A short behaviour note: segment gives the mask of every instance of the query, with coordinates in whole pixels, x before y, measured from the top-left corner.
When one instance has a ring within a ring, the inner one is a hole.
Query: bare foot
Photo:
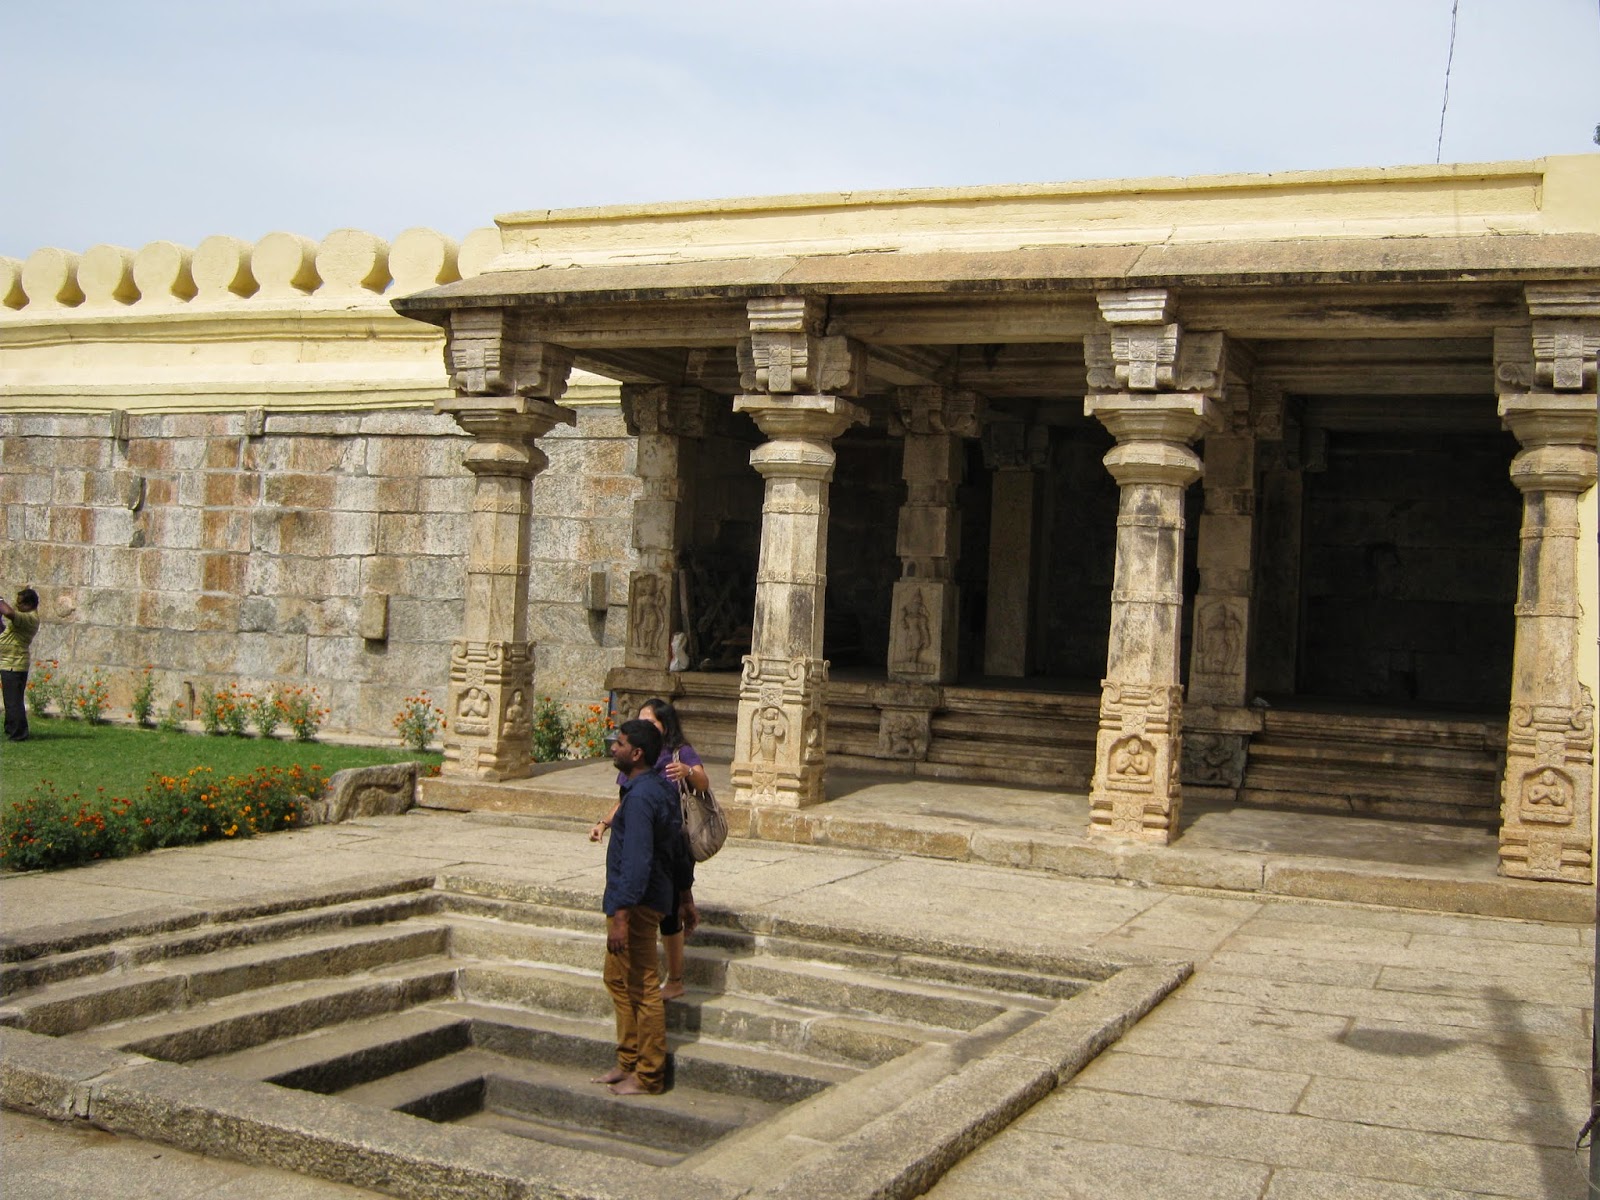
[[[609,1085],[632,1079],[632,1074],[615,1067],[605,1074],[591,1078],[590,1082]]]
[[[620,1096],[646,1095],[652,1094],[640,1085],[635,1075],[628,1075],[607,1089],[613,1094]]]
[[[669,977],[661,985],[660,991],[663,999],[671,999],[684,996],[686,989],[682,979],[673,979]]]

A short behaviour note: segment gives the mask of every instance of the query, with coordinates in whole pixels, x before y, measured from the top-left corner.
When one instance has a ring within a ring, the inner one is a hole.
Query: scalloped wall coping
[[[268,408],[276,411],[393,408],[431,405],[450,396],[440,329],[394,312],[392,298],[478,274],[501,250],[498,229],[478,229],[459,242],[428,228],[412,228],[388,242],[364,231],[343,228],[318,241],[278,231],[253,244],[218,234],[191,248],[168,241],[153,241],[137,251],[102,243],[79,253],[48,246],[21,260],[0,257],[0,411],[59,412],[88,411],[187,412]],[[616,382],[575,370],[564,403],[577,406],[617,404]]]
[[[319,242],[295,233],[273,232],[253,244],[224,235],[209,236],[193,249],[168,241],[153,241],[137,251],[107,243],[79,252],[44,246],[23,260],[0,256],[0,322],[9,318],[52,318],[229,308],[386,308],[393,298],[479,274],[501,251],[500,231],[494,228],[475,230],[459,242],[432,229],[417,227],[401,232],[392,243],[359,229],[337,229]]]

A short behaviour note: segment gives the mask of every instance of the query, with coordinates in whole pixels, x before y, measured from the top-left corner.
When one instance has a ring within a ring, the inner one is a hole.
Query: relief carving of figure
[[[518,732],[523,729],[527,713],[522,692],[519,688],[513,692],[505,711],[502,723],[502,735],[508,735]]]
[[[1222,674],[1231,673],[1238,669],[1243,642],[1243,622],[1230,605],[1212,602],[1203,612],[1200,624],[1200,662],[1206,671]]]
[[[782,709],[772,704],[767,704],[756,711],[752,719],[752,743],[758,758],[768,762],[775,760],[781,743],[786,740],[788,732],[788,719]]]
[[[904,661],[909,664],[923,665],[927,662],[926,653],[932,642],[932,638],[929,613],[921,590],[915,590],[911,600],[902,610]]]
[[[642,653],[651,656],[659,656],[662,648],[662,639],[666,629],[665,594],[661,579],[654,574],[642,573],[634,576],[632,604],[632,638],[634,646]]]
[[[487,736],[490,731],[488,720],[492,705],[492,698],[486,690],[477,686],[468,686],[458,696],[456,702],[456,729],[459,734],[471,736]]]
[[[1142,738],[1134,735],[1114,743],[1109,753],[1109,767],[1111,776],[1127,781],[1146,781],[1152,778],[1155,762],[1155,746]]]
[[[883,738],[888,755],[893,758],[916,759],[922,757],[922,723],[916,716],[901,713],[886,715],[883,724]]]
[[[1524,777],[1522,789],[1522,816],[1524,820],[1554,823],[1569,823],[1572,819],[1573,786],[1571,780],[1562,772],[1555,768],[1547,766],[1533,771]]]

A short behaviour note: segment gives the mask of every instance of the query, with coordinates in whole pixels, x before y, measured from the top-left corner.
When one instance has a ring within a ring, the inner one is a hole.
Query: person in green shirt
[[[30,662],[29,648],[39,626],[37,593],[29,586],[18,590],[15,606],[0,597],[0,687],[0,698],[3,702],[5,736],[12,741],[26,740],[29,735],[25,698]]]

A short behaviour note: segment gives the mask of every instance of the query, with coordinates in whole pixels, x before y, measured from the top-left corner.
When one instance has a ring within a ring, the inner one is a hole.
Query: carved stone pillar
[[[897,546],[903,573],[894,586],[887,673],[892,681],[950,683],[956,678],[959,588],[953,576],[959,557],[959,516],[955,495],[963,474],[962,438],[978,436],[984,400],[976,394],[935,387],[907,387],[897,391],[891,429],[904,437],[903,474],[908,493],[899,515]]]
[[[1236,790],[1243,782],[1248,736],[1258,722],[1246,708],[1252,611],[1256,444],[1252,428],[1249,389],[1236,383],[1228,388],[1225,402],[1218,407],[1225,426],[1206,435],[1204,445],[1204,507],[1198,523],[1196,556],[1200,582],[1194,606],[1189,677],[1186,704],[1191,715],[1183,746],[1183,782]]]
[[[1048,467],[1048,428],[1013,421],[991,421],[983,431],[984,464],[992,471],[990,544],[984,654],[984,675],[1021,678],[1027,674],[1035,551],[1035,521],[1037,510],[1038,472]]]
[[[627,384],[621,390],[622,411],[629,432],[636,437],[636,471],[642,490],[634,505],[632,539],[638,562],[629,579],[629,611],[623,682],[609,681],[611,686],[645,694],[642,698],[672,690],[668,672],[672,635],[678,623],[677,564],[684,523],[684,487],[680,458],[684,440],[703,436],[711,402],[708,393],[696,388]]]
[[[1162,843],[1169,841],[1179,819],[1182,712],[1179,666],[1185,488],[1202,474],[1201,463],[1189,444],[1216,421],[1211,395],[1220,388],[1222,334],[1183,335],[1178,323],[1169,319],[1171,298],[1163,289],[1102,293],[1098,298],[1104,323],[1085,339],[1090,392],[1084,410],[1103,423],[1118,441],[1104,461],[1121,488],[1106,679],[1103,688],[1090,807],[1090,831]]]
[[[1261,468],[1258,500],[1256,586],[1251,634],[1251,686],[1259,691],[1289,694],[1295,692],[1299,631],[1304,474],[1300,453],[1300,428],[1290,412],[1281,387],[1256,384],[1251,391],[1252,419],[1257,439],[1257,456]]]
[[[452,646],[445,755],[447,772],[495,781],[528,775],[531,767],[531,719],[534,702],[532,646],[528,639],[529,519],[532,480],[549,462],[535,441],[558,423],[575,424],[576,413],[555,403],[564,392],[573,356],[567,351],[525,334],[517,314],[501,310],[468,310],[451,315],[446,351],[455,396],[436,405],[474,436],[463,463],[475,477],[468,554],[464,618],[460,636]]]
[[[1526,291],[1533,328],[1496,330],[1496,375],[1502,390],[1498,411],[1523,448],[1512,461],[1511,478],[1524,497],[1515,641],[1500,838],[1500,873],[1523,878],[1593,883],[1594,704],[1590,690],[1579,681],[1580,562],[1579,497],[1596,483],[1596,360],[1600,350],[1600,292],[1591,285],[1529,285]]]
[[[843,397],[854,394],[862,375],[861,349],[844,338],[823,336],[821,303],[803,297],[751,300],[748,307],[752,335],[739,348],[743,394],[735,398],[735,411],[748,413],[769,440],[751,453],[751,464],[766,480],[751,653],[744,660],[731,776],[736,802],[797,807],[823,800],[827,664],[822,657],[829,486],[836,461],[831,442],[852,425],[866,421],[866,412]]]

